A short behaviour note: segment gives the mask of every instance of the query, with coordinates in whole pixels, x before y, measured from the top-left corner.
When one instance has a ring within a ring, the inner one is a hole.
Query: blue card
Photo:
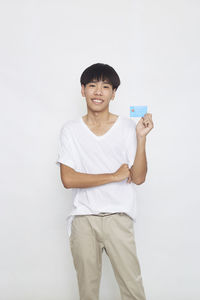
[[[130,117],[143,117],[147,112],[147,106],[130,106]]]

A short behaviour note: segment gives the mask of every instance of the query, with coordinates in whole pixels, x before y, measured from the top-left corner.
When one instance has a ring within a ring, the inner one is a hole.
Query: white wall
[[[196,0],[141,1],[104,1],[64,1],[59,0],[43,1],[0,1],[0,50],[1,148],[1,163],[0,256],[0,297],[5,300],[78,300],[78,287],[66,230],[66,217],[71,208],[71,192],[63,188],[60,178],[59,169],[55,163],[57,156],[57,141],[60,128],[65,121],[86,114],[85,100],[80,93],[80,75],[86,67],[97,62],[108,63],[116,69],[122,81],[115,99],[111,104],[109,111],[129,117],[129,105],[148,105],[148,112],[152,113],[154,128],[147,137],[147,147],[148,173],[145,183],[137,187],[138,199],[138,215],[135,230],[138,254],[140,261],[147,300],[198,300],[200,296],[199,280],[200,276],[199,253],[200,249],[199,228],[199,170],[200,166],[199,123],[199,71],[200,63],[199,24],[200,3]],[[100,296],[102,300],[120,299],[120,294],[109,259],[104,252]]]

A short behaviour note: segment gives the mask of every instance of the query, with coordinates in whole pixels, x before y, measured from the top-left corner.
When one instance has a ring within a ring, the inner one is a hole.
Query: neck
[[[87,123],[98,125],[101,125],[102,124],[110,121],[112,115],[109,111],[103,112],[92,112],[88,111],[88,114],[84,116],[84,120],[85,119]]]

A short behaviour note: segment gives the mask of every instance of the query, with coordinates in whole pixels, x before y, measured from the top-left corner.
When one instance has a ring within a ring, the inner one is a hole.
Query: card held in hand
[[[130,117],[143,117],[147,112],[147,106],[130,106]]]

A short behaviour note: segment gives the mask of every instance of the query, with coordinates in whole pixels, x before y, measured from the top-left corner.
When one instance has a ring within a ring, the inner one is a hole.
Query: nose
[[[99,94],[97,95],[102,94],[102,88],[97,86],[95,90],[95,94]]]

